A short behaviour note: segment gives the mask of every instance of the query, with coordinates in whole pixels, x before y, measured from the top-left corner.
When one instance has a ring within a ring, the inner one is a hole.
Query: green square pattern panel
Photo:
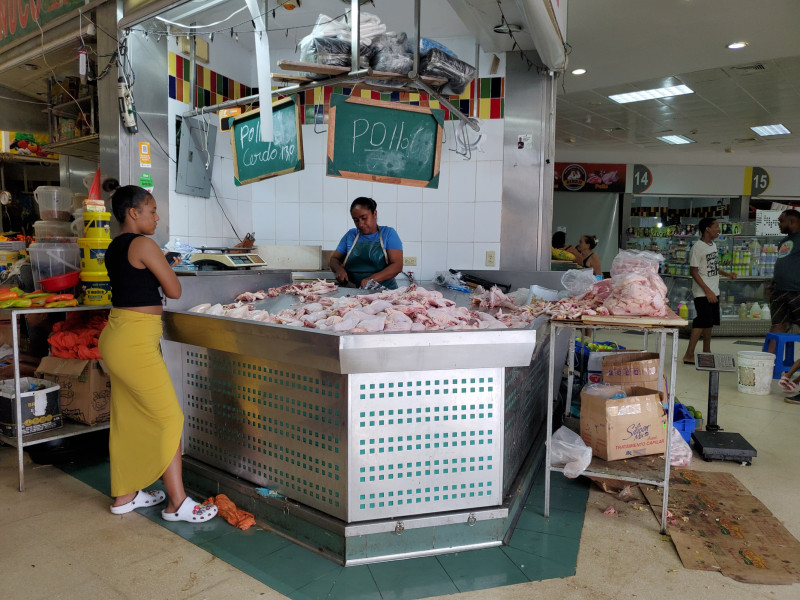
[[[347,449],[347,376],[188,345],[183,345],[183,364],[184,450],[187,455],[258,485],[271,488],[291,499],[341,519],[346,517]]]
[[[501,505],[502,501],[504,391],[504,370],[500,368],[355,374],[349,376],[349,449],[348,522],[354,522]]]

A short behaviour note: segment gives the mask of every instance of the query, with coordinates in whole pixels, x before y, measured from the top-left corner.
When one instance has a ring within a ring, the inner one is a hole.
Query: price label
[[[768,172],[762,167],[747,167],[745,170],[744,195],[758,196],[764,193],[770,185],[770,177]]]
[[[648,189],[652,185],[653,179],[652,173],[646,166],[639,164],[635,164],[633,172],[633,193],[636,194],[642,193]]]

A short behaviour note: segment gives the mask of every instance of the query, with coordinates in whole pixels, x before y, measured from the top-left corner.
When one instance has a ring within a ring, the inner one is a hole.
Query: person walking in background
[[[778,254],[774,267],[773,281],[767,287],[767,294],[770,304],[771,322],[770,333],[787,333],[793,324],[800,326],[800,210],[790,209],[782,212],[778,219],[780,232],[787,236],[779,242]],[[775,341],[771,340],[768,352],[775,353]]]
[[[693,320],[691,335],[683,360],[684,364],[695,364],[694,354],[696,346],[701,337],[703,338],[703,352],[707,353],[711,352],[711,338],[713,325],[720,325],[719,291],[719,274],[732,279],[736,279],[736,274],[719,270],[718,250],[714,241],[719,235],[719,225],[714,218],[702,218],[698,226],[701,237],[691,248],[689,265],[692,278],[692,290],[697,317]]]

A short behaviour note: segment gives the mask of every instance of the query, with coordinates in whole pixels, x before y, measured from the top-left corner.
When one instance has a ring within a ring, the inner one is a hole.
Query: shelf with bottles
[[[97,125],[97,96],[96,87],[93,83],[83,84],[78,77],[66,77],[62,82],[55,82],[51,79],[48,83],[49,91],[49,105],[47,109],[50,129],[50,143],[56,143],[96,135],[98,130]]]
[[[724,271],[735,273],[739,278],[762,278],[769,279],[774,275],[774,266],[777,259],[779,236],[741,236],[733,235],[718,238],[717,243],[720,255],[720,268]]]
[[[734,280],[721,277],[719,298],[721,319],[734,320],[739,318],[741,304],[745,305],[749,320],[753,303],[759,303],[760,308],[757,312],[761,314],[764,304],[767,303],[766,288],[771,278],[757,277],[745,277]],[[677,312],[681,305],[685,304],[688,308],[688,318],[692,319],[695,315],[692,288],[692,280],[690,276],[665,274],[661,275],[668,289],[667,296],[668,304]]]

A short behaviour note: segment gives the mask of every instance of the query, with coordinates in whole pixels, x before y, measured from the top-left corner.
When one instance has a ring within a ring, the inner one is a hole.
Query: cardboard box
[[[627,353],[630,351],[624,350],[611,350],[607,351],[590,351],[587,361],[587,374],[589,383],[603,383],[603,360],[607,357],[616,354]]]
[[[658,378],[658,373],[660,361],[658,353],[635,351],[626,351],[628,352],[617,353],[603,358],[603,371],[602,382],[609,385],[637,386],[655,389],[659,389]],[[662,391],[667,394],[666,377],[662,383]]]
[[[37,369],[38,375],[47,377],[61,386],[61,404],[62,414],[69,419],[89,425],[110,420],[110,381],[106,367],[102,360],[86,360],[61,358],[49,356],[43,358]]]
[[[26,435],[57,428],[63,425],[59,399],[59,386],[51,381],[26,377],[20,378],[22,434]],[[7,379],[0,382],[0,433],[10,437],[16,436],[15,379]],[[43,389],[28,391],[32,386],[39,386]]]
[[[657,390],[636,386],[622,386],[628,396],[621,399],[612,400],[582,392],[581,402],[580,430],[583,441],[592,448],[593,455],[608,461],[665,452],[668,416],[662,405],[662,396]]]

